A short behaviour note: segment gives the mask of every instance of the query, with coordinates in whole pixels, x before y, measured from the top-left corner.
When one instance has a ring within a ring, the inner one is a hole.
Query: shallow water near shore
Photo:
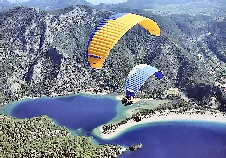
[[[119,144],[124,146],[135,145],[139,143],[143,144],[142,148],[136,151],[132,152],[127,151],[123,154],[118,157],[120,158],[188,158],[225,158],[226,152],[226,124],[213,122],[189,121],[176,121],[151,123],[134,127],[116,138],[111,140],[103,140],[91,134],[92,130],[98,126],[106,123],[110,121],[120,119],[120,117],[116,114],[119,113],[126,115],[123,110],[128,109],[139,108],[141,104],[135,104],[135,106],[123,107],[118,100],[114,99],[116,97],[109,95],[102,96],[98,95],[71,95],[73,96],[68,96],[52,98],[45,97],[34,99],[27,99],[2,108],[4,112],[18,118],[29,118],[43,115],[47,115],[53,119],[58,125],[65,126],[73,132],[76,131],[75,134],[81,135],[92,136],[94,137],[94,141],[103,144],[109,143],[114,144]],[[153,102],[153,107],[158,105],[161,101]],[[118,118],[114,119],[117,115]]]

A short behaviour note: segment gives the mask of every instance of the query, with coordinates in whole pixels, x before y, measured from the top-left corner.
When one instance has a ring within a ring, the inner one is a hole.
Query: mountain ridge
[[[186,20],[195,18],[192,16],[183,16],[176,15],[168,17],[163,17],[145,12],[141,15],[147,16],[157,22],[162,30],[162,35],[159,37],[152,36],[148,31],[137,25],[130,30],[119,40],[117,45],[112,50],[105,62],[104,68],[100,70],[96,70],[92,69],[88,66],[85,54],[89,37],[96,26],[105,18],[116,12],[109,11],[97,10],[88,6],[78,6],[74,5],[60,10],[46,12],[37,8],[23,7],[19,7],[0,13],[0,21],[3,26],[1,29],[1,46],[4,52],[0,59],[5,59],[1,66],[1,83],[3,91],[1,93],[1,103],[4,104],[26,97],[55,96],[73,94],[89,88],[95,88],[101,91],[108,90],[111,92],[123,93],[124,86],[126,77],[131,68],[137,64],[145,63],[154,66],[163,71],[166,76],[164,80],[159,81],[150,79],[141,89],[147,96],[157,98],[163,95],[164,91],[172,87],[177,87],[182,91],[193,92],[187,87],[201,84],[213,87],[209,90],[214,92],[199,97],[207,99],[200,104],[206,103],[215,93],[215,89],[219,89],[223,92],[221,85],[224,83],[219,75],[217,68],[223,71],[224,55],[220,52],[224,47],[223,41],[214,42],[216,38],[225,39],[220,33],[224,31],[223,27],[217,27],[217,32],[214,32],[217,23],[210,18],[202,17],[196,21],[194,20],[189,24]],[[201,33],[194,25],[197,21],[207,26]],[[223,99],[224,93],[220,93],[217,97],[223,106],[224,104]],[[214,51],[210,46],[208,41],[215,47]],[[199,59],[198,54],[203,55],[203,59]],[[221,57],[214,55],[217,51]],[[220,86],[215,84],[218,79]],[[213,32],[209,35],[209,31]]]

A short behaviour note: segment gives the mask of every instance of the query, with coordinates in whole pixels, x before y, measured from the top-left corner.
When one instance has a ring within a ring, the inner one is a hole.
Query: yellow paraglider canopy
[[[160,29],[157,23],[150,19],[136,14],[128,13],[121,13],[110,16],[109,18],[103,20],[97,27],[92,34],[89,41],[88,45],[87,56],[90,66],[94,68],[99,68],[100,70],[103,66],[104,62],[110,51],[124,34],[135,25],[139,24],[149,31],[152,35],[160,36]]]

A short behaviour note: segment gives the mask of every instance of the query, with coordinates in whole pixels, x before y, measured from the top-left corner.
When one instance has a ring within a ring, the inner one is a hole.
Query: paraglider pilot
[[[122,104],[124,104],[124,106],[130,105],[134,103],[133,102],[131,99],[132,99],[132,92],[130,92],[128,96],[127,94],[122,100]]]
[[[132,98],[133,98],[140,89],[145,82],[151,77],[155,77],[160,80],[165,77],[164,76],[163,73],[156,68],[148,65],[146,64],[140,64],[136,66],[135,66],[129,73],[127,78],[125,87],[126,95],[122,100],[122,104],[125,106],[133,104]]]

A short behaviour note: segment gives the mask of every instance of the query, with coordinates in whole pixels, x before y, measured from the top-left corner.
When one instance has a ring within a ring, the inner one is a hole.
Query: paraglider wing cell
[[[134,97],[141,87],[146,81],[148,78],[157,72],[158,72],[158,69],[154,67],[145,64],[142,64],[135,66],[130,72],[126,81],[126,95],[130,95],[130,96]]]
[[[91,67],[101,69],[103,66],[104,62],[111,50],[116,44],[121,37],[130,29],[134,26],[134,25],[139,24],[149,31],[152,35],[160,36],[160,29],[157,24],[157,23],[150,19],[142,16],[130,13],[120,13],[113,15],[103,20],[92,33],[88,42],[88,47],[86,56],[88,60]]]

